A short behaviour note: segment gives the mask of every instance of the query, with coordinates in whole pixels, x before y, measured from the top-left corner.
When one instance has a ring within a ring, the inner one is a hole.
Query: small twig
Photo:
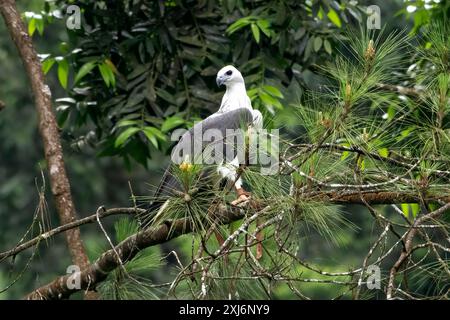
[[[392,85],[388,84],[378,83],[377,86],[379,89],[383,89],[383,90],[395,92],[400,94],[418,97],[422,94],[422,90],[413,88],[396,85]]]
[[[83,218],[67,224],[60,226],[49,231],[41,234],[30,240],[7,251],[0,253],[0,262],[6,258],[17,254],[22,251],[39,244],[40,241],[45,240],[56,235],[66,231],[80,226],[85,224],[92,223],[96,221],[97,215],[95,214],[90,216]],[[113,215],[122,214],[135,214],[135,208],[113,208],[101,213],[100,217],[102,218]],[[144,213],[147,212],[143,209],[137,209],[139,213]]]
[[[97,209],[96,214],[96,219],[99,226],[108,242],[115,254],[119,262],[119,266],[123,269],[122,270],[126,272],[122,260],[115,247],[107,233],[102,224],[100,220],[100,212],[104,213],[106,210],[104,206],[101,206]]]

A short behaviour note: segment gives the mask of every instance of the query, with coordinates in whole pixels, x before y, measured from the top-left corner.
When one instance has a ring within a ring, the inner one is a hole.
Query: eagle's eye
[[[225,73],[225,74],[229,76],[232,75],[232,70],[230,70]]]

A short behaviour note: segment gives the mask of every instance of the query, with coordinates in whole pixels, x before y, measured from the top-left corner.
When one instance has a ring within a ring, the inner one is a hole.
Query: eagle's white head
[[[224,85],[228,87],[233,84],[240,83],[244,84],[244,80],[241,73],[240,73],[238,69],[231,65],[228,65],[220,69],[218,73],[217,72],[216,82],[218,86]]]

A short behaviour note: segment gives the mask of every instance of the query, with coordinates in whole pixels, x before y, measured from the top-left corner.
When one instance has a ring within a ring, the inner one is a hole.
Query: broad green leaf
[[[302,60],[306,61],[310,57],[313,46],[315,41],[313,40],[315,39],[314,36],[312,36],[306,41],[308,41],[306,47],[304,51],[304,59]],[[305,39],[307,39],[306,37]]]
[[[259,92],[259,97],[263,103],[264,104],[268,107],[272,106],[277,108],[278,109],[282,109],[283,107],[279,101],[275,98],[272,96],[262,91]]]
[[[75,77],[74,84],[76,84],[93,69],[96,65],[96,61],[90,61],[86,63],[79,69],[79,70]]]
[[[271,95],[280,98],[284,98],[283,94],[282,94],[278,88],[272,86],[266,85],[262,88]]]
[[[42,62],[42,69],[45,75],[46,74],[50,71],[50,70],[54,64],[55,63],[55,59],[53,58],[48,58]]]
[[[39,34],[40,35],[42,36],[44,32],[44,21],[41,17],[41,19],[35,19],[36,23],[36,29],[38,30]]]
[[[256,24],[252,23],[251,25],[251,29],[255,40],[258,44],[260,40],[260,32],[258,26]]]
[[[323,41],[321,37],[316,37],[314,41],[314,51],[317,52],[319,51],[322,46]]]
[[[165,139],[165,138],[157,128],[153,127],[147,127],[143,129],[144,134],[145,134],[149,141],[153,144],[155,148],[158,148],[158,138],[162,140]]]
[[[147,127],[146,129],[145,127],[143,131],[148,140],[152,143],[155,148],[158,148],[158,139],[156,139],[156,136],[152,130],[150,130],[150,127]]]
[[[270,27],[270,23],[268,20],[264,19],[258,19],[256,22],[257,25],[266,36],[270,38],[271,34]]]
[[[113,72],[111,68],[104,62],[100,64],[99,63],[98,67],[102,77],[105,83],[108,87],[112,86],[113,88],[115,85],[115,77]]]
[[[157,137],[159,139],[163,141],[166,141],[166,137],[159,129],[155,127],[150,126],[145,128],[147,130]]]
[[[32,37],[36,29],[36,20],[35,18],[31,18],[28,24],[28,34]]]
[[[104,82],[108,88],[110,85],[110,79],[108,71],[108,67],[104,64],[99,64],[98,67],[99,70]]]
[[[116,86],[116,80],[114,72],[112,68],[107,64],[106,63],[107,67],[107,68],[110,79],[111,86],[114,87]]]
[[[323,17],[324,11],[321,5],[320,8],[317,14],[317,17],[321,20],[323,20]]]
[[[236,21],[227,28],[226,33],[230,35],[242,28],[249,24],[251,19],[255,17],[248,16],[250,17],[245,17],[240,19]]]
[[[116,67],[110,59],[105,59],[105,63],[113,73],[118,74],[118,71]]]
[[[137,120],[122,120],[118,123],[117,127],[121,127],[133,125],[137,125],[139,121]]]
[[[69,71],[69,65],[66,59],[61,59],[63,60],[58,61],[58,78],[62,87],[65,89],[67,88],[68,79]]]
[[[179,125],[183,124],[185,122],[184,119],[181,118],[177,116],[173,116],[166,119],[162,125],[161,130],[163,132],[167,132],[176,127]]]
[[[335,24],[337,27],[341,28],[342,24],[340,19],[339,16],[334,9],[330,8],[329,7],[329,11],[327,15],[327,16],[333,24]]]
[[[127,139],[139,131],[140,131],[140,129],[135,127],[130,127],[132,128],[128,128],[119,135],[116,139],[114,145],[116,148],[121,146],[125,143]]]
[[[166,91],[166,90],[159,88],[158,88],[156,92],[156,95],[163,99],[171,104],[176,105],[176,101],[173,95]]]
[[[306,33],[306,29],[302,27],[303,28],[298,29],[295,33],[294,36],[294,40],[296,40],[296,41],[302,38],[305,34]]]
[[[202,47],[203,46],[203,42],[197,37],[193,37],[190,35],[188,36],[179,36],[178,35],[177,40],[183,43],[185,43],[194,46],[198,47]]]
[[[60,43],[59,42],[59,46],[58,44],[59,49],[64,55],[69,53],[70,49],[70,47],[68,43],[64,41]]]
[[[362,16],[360,12],[358,11],[353,10],[352,8],[348,7],[347,9],[350,14],[360,23],[362,22]]]
[[[326,52],[331,55],[332,54],[332,50],[330,42],[326,39],[324,41],[324,47]]]
[[[253,101],[253,99],[257,97],[259,93],[259,88],[254,88],[249,90],[248,89],[247,94],[252,101]]]
[[[70,114],[70,110],[68,109],[66,109],[58,113],[57,116],[57,123],[59,127],[63,127],[68,118]]]

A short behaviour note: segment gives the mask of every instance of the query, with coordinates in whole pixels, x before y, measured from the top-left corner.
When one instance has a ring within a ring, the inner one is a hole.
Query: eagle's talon
[[[231,202],[232,205],[237,205],[239,204],[247,201],[250,200],[250,196],[245,194],[240,194],[242,195],[239,195],[237,199]]]
[[[242,188],[238,188],[236,189],[237,199],[231,202],[232,205],[237,205],[239,204],[250,200],[250,193],[246,191]]]

